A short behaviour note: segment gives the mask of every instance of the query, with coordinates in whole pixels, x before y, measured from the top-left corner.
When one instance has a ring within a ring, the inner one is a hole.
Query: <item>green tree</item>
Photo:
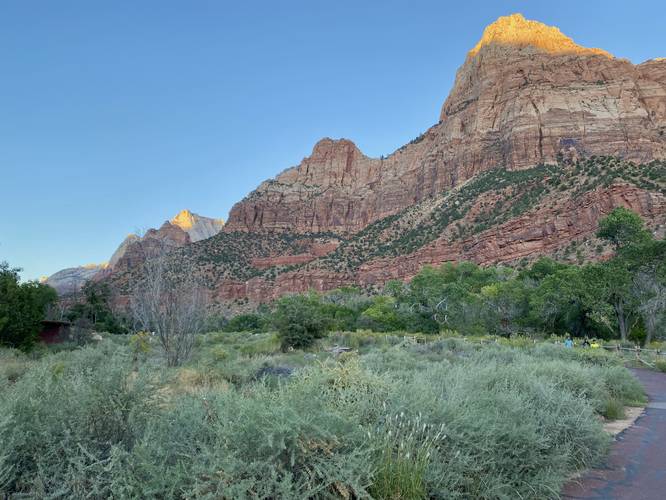
[[[235,316],[225,324],[222,331],[229,332],[262,332],[265,328],[265,320],[261,315],[254,313],[243,313]]]
[[[361,314],[371,303],[371,299],[355,287],[344,287],[330,291],[322,297],[322,312],[327,319],[330,330],[352,330],[356,328],[357,322]]]
[[[642,220],[640,216],[634,212],[623,207],[619,207],[614,209],[605,217],[599,221],[599,228],[596,234],[599,238],[605,239],[613,244],[617,250],[630,244],[643,241],[649,237],[649,233],[644,229]]]
[[[323,337],[328,327],[326,319],[322,312],[322,306],[321,299],[314,293],[283,296],[277,302],[273,317],[273,322],[281,342],[283,352],[290,348],[306,348],[310,346],[318,339]]]
[[[560,264],[553,273],[543,273],[545,267],[535,264],[536,269],[532,272],[526,272],[527,279],[535,280],[538,284],[530,294],[529,298],[530,308],[530,322],[536,327],[549,331],[561,333],[571,333],[578,336],[590,334],[590,325],[588,319],[587,300],[585,294],[585,287],[580,268],[576,266]]]
[[[482,331],[483,325],[480,306],[482,302],[480,293],[482,288],[499,280],[508,279],[503,268],[482,268],[471,262],[446,263],[437,268],[426,266],[419,272],[409,284],[407,292],[402,292],[402,300],[409,304],[409,309],[415,317],[410,320],[411,324],[420,318],[416,323],[424,326],[430,332],[432,328],[425,319],[441,327],[471,333]]]
[[[527,317],[528,305],[528,297],[522,281],[517,279],[513,279],[507,281],[494,283],[484,286],[481,290],[481,296],[488,316],[489,322],[488,326],[490,330],[496,330],[500,333],[509,335],[515,330],[521,319]]]
[[[593,312],[598,320],[612,329],[616,325],[621,340],[626,341],[635,316],[635,302],[632,293],[632,274],[621,259],[617,258],[604,263],[588,265],[583,270],[584,295],[587,305]]]
[[[633,276],[632,293],[637,303],[637,312],[641,318],[646,332],[645,343],[649,344],[652,339],[656,337],[666,321],[666,240],[651,240],[643,245],[633,245],[622,252],[622,256],[631,270]]]
[[[406,325],[404,319],[398,310],[398,302],[392,297],[380,295],[374,298],[371,306],[364,311],[359,319],[359,325],[366,328],[369,328],[375,331],[393,331],[404,330]]]
[[[0,344],[25,350],[30,349],[36,341],[41,327],[41,322],[45,316],[46,308],[57,300],[57,295],[54,289],[49,286],[33,281],[20,283],[19,275],[20,269],[10,268],[7,263],[3,261],[0,265]]]
[[[72,306],[68,311],[66,315],[69,320],[73,322],[89,323],[91,327],[99,331],[106,331],[112,333],[126,333],[127,329],[119,317],[112,312],[111,305],[112,292],[107,283],[101,282],[101,283],[89,281],[82,287],[83,301]]]

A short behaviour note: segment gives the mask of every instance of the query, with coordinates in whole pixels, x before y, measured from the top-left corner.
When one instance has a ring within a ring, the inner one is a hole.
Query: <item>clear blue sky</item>
[[[635,62],[666,55],[666,7],[660,1],[463,1],[243,1],[60,1],[2,0],[0,8],[0,259],[24,268],[24,279],[36,278],[70,266],[107,260],[126,234],[138,228],[156,227],[185,207],[203,215],[226,218],[232,205],[265,179],[300,161],[321,136],[352,138],[366,154],[376,156],[391,152],[436,122],[457,69],[486,26],[499,16],[516,12],[558,27],[582,45],[600,47]]]

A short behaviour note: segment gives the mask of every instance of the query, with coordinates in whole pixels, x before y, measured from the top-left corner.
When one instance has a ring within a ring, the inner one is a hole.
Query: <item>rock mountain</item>
[[[108,263],[87,265],[64,269],[55,273],[44,280],[48,284],[54,288],[61,295],[65,295],[78,292],[88,280],[103,278],[111,274],[116,270],[131,267],[141,261],[145,252],[152,240],[158,239],[165,242],[173,247],[178,247],[209,238],[220,232],[224,225],[224,220],[204,217],[187,210],[182,210],[173,218],[165,223],[158,229],[149,229],[142,237],[135,234],[129,234],[112,255]]]
[[[323,138],[300,164],[265,182],[233,207],[224,229],[216,236],[173,250],[174,267],[199,275],[217,302],[270,300],[283,293],[311,289],[324,290],[347,284],[379,286],[390,278],[408,279],[423,265],[467,258],[480,263],[515,262],[548,253],[567,259],[596,258],[605,251],[593,237],[598,218],[620,204],[641,212],[655,232],[663,231],[666,205],[666,60],[655,59],[636,65],[602,50],[582,47],[556,29],[516,14],[499,19],[487,28],[458,71],[453,88],[441,108],[438,124],[385,158],[368,158],[351,140]]]
[[[360,230],[369,223],[464,182],[481,172],[501,166],[511,170],[555,162],[559,154],[576,157],[611,155],[639,162],[665,157],[666,150],[666,61],[650,61],[636,66],[625,60],[615,58],[605,51],[580,47],[558,30],[515,14],[501,18],[486,28],[480,41],[469,53],[441,110],[440,121],[421,136],[382,160],[366,157],[351,141],[324,139],[316,144],[311,155],[295,167],[264,183],[232,209],[226,230],[294,229],[300,232],[329,231],[348,233]]]

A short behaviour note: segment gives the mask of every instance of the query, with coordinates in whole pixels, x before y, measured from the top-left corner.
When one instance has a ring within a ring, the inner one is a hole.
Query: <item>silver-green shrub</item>
[[[317,361],[273,382],[250,376],[271,357],[204,359],[188,367],[234,383],[214,385],[195,393],[173,391],[174,368],[162,373],[146,361],[134,360],[129,347],[105,341],[98,346],[52,355],[32,363],[25,373],[0,388],[0,496],[52,498],[316,498],[557,498],[562,483],[573,473],[601,459],[609,443],[597,416],[612,406],[644,398],[641,387],[626,369],[600,356],[577,355],[557,346],[518,348],[447,341],[421,345],[384,345],[365,354]]]

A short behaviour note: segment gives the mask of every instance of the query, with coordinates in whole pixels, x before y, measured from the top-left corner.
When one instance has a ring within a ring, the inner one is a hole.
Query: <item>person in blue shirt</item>
[[[572,339],[569,335],[564,342],[564,346],[567,348],[573,348],[574,344]]]

